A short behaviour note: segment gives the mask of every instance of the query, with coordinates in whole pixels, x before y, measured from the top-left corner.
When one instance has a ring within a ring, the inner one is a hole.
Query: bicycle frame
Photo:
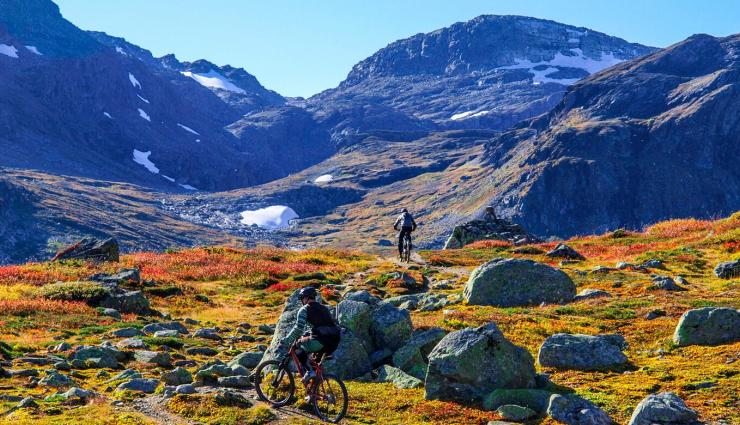
[[[316,362],[309,352],[308,360],[314,368],[316,374],[316,378],[311,386],[307,383],[303,383],[304,387],[308,390],[310,396],[316,396],[316,390],[319,384],[323,382],[323,366],[320,362]],[[291,347],[289,351],[289,356],[284,360],[284,364],[292,359],[298,373],[302,377],[305,372],[302,368],[301,363],[295,351],[295,347]],[[287,363],[286,366],[286,371],[287,369]]]

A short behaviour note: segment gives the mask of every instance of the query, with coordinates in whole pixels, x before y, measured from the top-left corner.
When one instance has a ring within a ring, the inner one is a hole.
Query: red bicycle
[[[254,382],[257,393],[260,398],[275,407],[280,407],[289,404],[294,397],[296,389],[294,374],[291,370],[291,366],[295,369],[300,379],[304,375],[304,371],[295,352],[295,346],[291,346],[287,356],[280,360],[268,360],[259,364],[254,375]],[[324,373],[323,362],[332,356],[323,355],[317,360],[313,354],[308,358],[317,376],[304,383],[308,397],[309,396],[315,412],[321,420],[337,424],[346,414],[348,407],[348,393],[344,383],[335,375]]]

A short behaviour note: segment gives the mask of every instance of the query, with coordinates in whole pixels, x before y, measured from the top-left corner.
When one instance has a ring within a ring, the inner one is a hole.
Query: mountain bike
[[[402,243],[402,250],[401,257],[402,261],[406,262],[406,263],[410,262],[410,258],[412,247],[412,243],[410,234],[406,233],[408,234],[405,234]]]
[[[305,373],[297,356],[294,344],[282,360],[268,360],[259,364],[254,375],[254,383],[257,394],[264,401],[275,407],[281,407],[290,403],[296,392],[295,376],[291,369],[291,359],[300,380]],[[344,383],[336,375],[324,373],[323,362],[333,357],[322,354],[318,360],[312,354],[309,359],[317,377],[303,383],[316,414],[321,420],[332,423],[337,423],[343,419],[348,409],[348,393]]]

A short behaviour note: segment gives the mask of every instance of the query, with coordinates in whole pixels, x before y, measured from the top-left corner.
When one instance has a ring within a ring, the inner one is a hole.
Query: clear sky
[[[464,0],[59,0],[55,0],[65,17],[83,29],[104,31],[150,50],[157,56],[173,52],[181,60],[207,59],[219,65],[229,64],[242,67],[254,75],[267,87],[287,96],[308,96],[335,86],[344,79],[353,65],[391,42],[421,32],[427,32],[484,14],[515,14],[549,19],[568,24],[586,27],[635,42],[661,47],[677,42],[695,33],[705,33],[721,36],[740,32],[740,0]]]

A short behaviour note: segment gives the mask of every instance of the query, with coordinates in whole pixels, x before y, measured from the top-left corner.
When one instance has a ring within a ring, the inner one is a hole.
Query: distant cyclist
[[[403,208],[401,213],[397,219],[394,225],[394,230],[398,230],[399,224],[401,228],[398,239],[398,247],[399,255],[403,260],[403,243],[404,237],[408,236],[410,238],[411,233],[416,230],[417,225],[413,217],[406,208]]]

